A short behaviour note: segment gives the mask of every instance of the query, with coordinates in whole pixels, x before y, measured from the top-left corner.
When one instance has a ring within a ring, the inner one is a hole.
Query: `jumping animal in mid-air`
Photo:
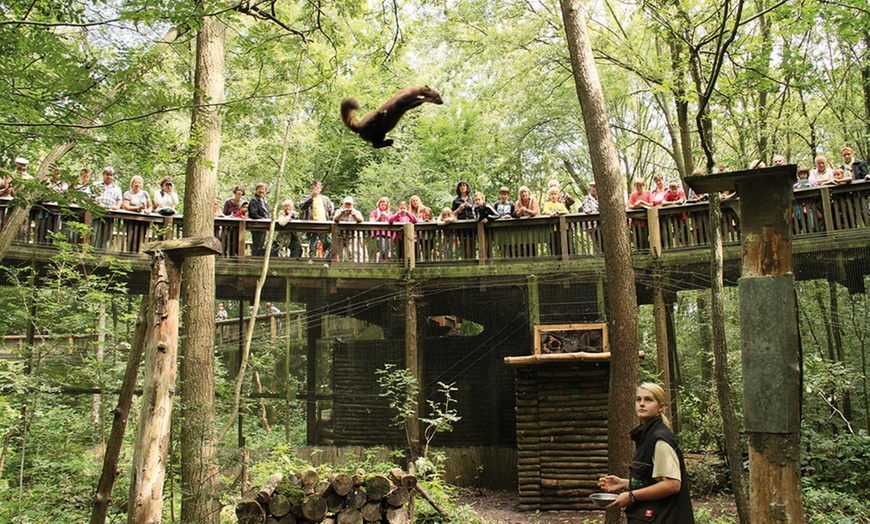
[[[393,144],[393,139],[385,139],[385,134],[394,129],[405,112],[422,104],[428,102],[439,105],[443,103],[439,93],[428,86],[412,86],[401,90],[378,109],[369,113],[359,121],[353,116],[354,111],[361,107],[355,99],[347,98],[341,101],[341,117],[344,124],[366,141],[370,142],[374,148],[383,148]]]

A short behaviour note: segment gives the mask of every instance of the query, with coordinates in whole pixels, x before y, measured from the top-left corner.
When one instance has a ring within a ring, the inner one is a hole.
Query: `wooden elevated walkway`
[[[306,244],[308,234],[331,234],[333,247],[330,258],[290,258],[273,255],[264,300],[283,301],[289,288],[295,296],[292,301],[307,302],[305,289],[347,289],[359,291],[405,282],[464,281],[479,284],[528,275],[571,275],[578,280],[600,281],[604,267],[599,214],[574,214],[565,216],[507,220],[484,225],[465,220],[443,228],[434,223],[401,225],[293,222],[284,227],[276,226],[276,236],[295,234]],[[870,182],[857,181],[849,185],[796,190],[793,231],[796,279],[833,278],[856,292],[863,291],[864,263],[870,243],[868,204],[870,200]],[[77,243],[88,242],[99,259],[113,258],[128,262],[132,270],[129,281],[131,293],[145,292],[150,258],[140,252],[144,242],[183,236],[183,216],[166,217],[115,211],[97,219],[78,207],[64,210],[48,204],[33,209],[29,227],[22,231],[3,263],[39,267],[49,262],[56,251],[50,237],[56,232]],[[673,289],[707,288],[710,232],[707,202],[628,212],[634,266],[641,285],[655,264],[653,254],[660,254],[661,270]],[[216,263],[217,299],[250,298],[262,267],[262,257],[250,256],[250,232],[268,230],[269,222],[216,217],[214,235],[221,239],[223,253]],[[722,203],[722,224],[727,280],[733,284],[739,276],[740,245],[739,198]],[[93,225],[101,238],[81,238],[70,231],[66,224],[73,220]],[[392,240],[388,261],[376,261],[377,239],[385,235]],[[9,202],[0,200],[0,220],[5,220]],[[643,285],[638,286],[640,302],[649,302]],[[824,260],[837,260],[832,267]]]

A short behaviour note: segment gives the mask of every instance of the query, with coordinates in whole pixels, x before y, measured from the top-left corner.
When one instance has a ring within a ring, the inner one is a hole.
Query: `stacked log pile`
[[[516,371],[519,507],[523,510],[570,510],[595,508],[587,495],[597,491],[597,479],[607,472],[607,418],[609,366],[606,362],[587,362],[565,363],[518,366]]]
[[[245,495],[237,505],[236,512],[239,524],[301,524],[305,523],[348,524],[378,523],[385,524],[408,524],[412,521],[409,506],[412,490],[425,495],[425,490],[418,486],[416,477],[396,468],[387,475],[367,475],[361,468],[351,475],[340,473],[321,478],[313,468],[285,475],[278,473],[273,474],[264,486]]]

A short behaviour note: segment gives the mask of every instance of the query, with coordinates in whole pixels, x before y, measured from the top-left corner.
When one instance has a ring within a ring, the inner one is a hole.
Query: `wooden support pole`
[[[605,284],[605,276],[603,271],[598,273],[596,284],[597,312],[597,321],[599,322],[606,323],[607,319],[606,309]]]
[[[670,397],[671,389],[670,363],[669,345],[667,327],[667,314],[663,286],[663,278],[661,266],[661,259],[653,248],[655,266],[653,277],[653,308],[656,345],[656,360],[658,380],[668,397]],[[672,399],[666,397],[666,416],[673,421],[672,404]]]
[[[405,348],[406,366],[416,382],[420,386],[420,367],[417,332],[417,317],[416,298],[413,292],[413,282],[407,280],[404,284],[405,306]],[[425,394],[420,387],[418,393],[418,398],[412,413],[405,422],[411,454],[410,458],[412,463],[420,454],[420,424],[419,419],[420,409],[425,401]]]
[[[317,341],[320,336],[324,317],[319,310],[319,301],[313,301],[307,303],[307,358],[306,381],[306,423],[307,445],[318,445],[317,433],[318,421],[316,394],[317,390],[317,380],[316,376],[317,370]]]
[[[527,282],[528,303],[529,319],[529,329],[530,337],[534,342],[535,331],[535,327],[540,324],[540,303],[538,282],[538,278],[534,275],[529,275]]]
[[[290,387],[291,365],[291,321],[290,304],[291,282],[291,278],[285,278],[285,319],[284,323],[285,331],[285,352],[283,366],[283,381],[284,397],[285,419],[285,443],[289,444],[291,436],[291,407],[292,403],[295,399],[295,390]]]
[[[800,437],[802,370],[797,310],[792,269],[791,221],[794,214],[792,185],[796,172],[796,165],[687,178],[687,183],[698,193],[708,193],[736,188],[741,198],[740,215],[742,234],[743,267],[738,286],[740,308],[745,428],[749,438],[750,494],[751,522],[803,522],[800,474]]]
[[[146,246],[146,252],[152,253],[151,290],[148,302],[147,323],[147,336],[145,344],[145,370],[138,431],[134,451],[128,506],[128,523],[161,522],[163,489],[169,445],[170,427],[177,366],[179,305],[181,282],[181,263],[185,257],[220,254],[220,242],[214,237],[163,241]]]

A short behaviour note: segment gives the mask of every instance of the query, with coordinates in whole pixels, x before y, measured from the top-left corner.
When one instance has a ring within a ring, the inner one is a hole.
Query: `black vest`
[[[660,417],[636,428],[631,433],[631,437],[638,446],[630,468],[629,489],[633,491],[656,483],[652,476],[655,447],[658,440],[663,440],[675,450],[678,457],[682,480],[679,493],[657,500],[636,502],[625,508],[629,523],[686,524],[695,524],[689,491],[688,477],[682,454],[672,432],[663,422]]]

